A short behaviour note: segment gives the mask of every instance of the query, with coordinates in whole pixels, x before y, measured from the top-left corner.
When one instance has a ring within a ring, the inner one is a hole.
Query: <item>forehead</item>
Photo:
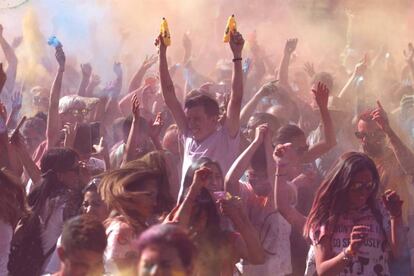
[[[204,166],[212,170],[214,174],[221,174],[219,167],[216,164],[210,163],[209,163]]]
[[[358,172],[353,176],[352,177],[352,182],[360,182],[364,183],[369,182],[373,180],[373,177],[371,171],[367,169],[365,169],[363,170]]]
[[[374,122],[368,122],[361,120],[359,120],[357,126],[358,131],[362,131],[371,132],[375,131],[379,129],[378,125]]]
[[[293,137],[291,140],[292,145],[295,146],[306,146],[307,144],[306,137],[303,135],[298,135],[300,136]]]
[[[196,106],[189,108],[185,108],[185,114],[188,116],[207,116],[207,115],[203,106]]]

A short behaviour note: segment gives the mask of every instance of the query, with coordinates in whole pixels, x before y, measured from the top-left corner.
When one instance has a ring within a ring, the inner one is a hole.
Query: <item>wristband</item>
[[[241,56],[240,58],[233,58],[233,62],[239,61],[243,61],[242,60]]]
[[[342,259],[348,264],[352,262],[353,256],[354,256],[351,249],[347,248],[344,248],[342,252],[344,256]]]

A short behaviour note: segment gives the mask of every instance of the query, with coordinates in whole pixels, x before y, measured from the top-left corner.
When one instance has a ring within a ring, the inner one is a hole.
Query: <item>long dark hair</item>
[[[206,212],[207,219],[207,223],[205,231],[206,235],[210,236],[214,241],[218,238],[217,234],[221,233],[220,224],[220,216],[217,209],[216,204],[213,198],[210,193],[206,188],[202,188],[200,194],[196,198],[196,202],[195,207],[197,210],[192,216],[190,220],[190,224],[194,224],[202,212]],[[206,157],[204,157],[199,159],[190,166],[184,178],[184,191],[180,199],[180,203],[183,201],[192,183],[195,171],[204,166],[209,165],[214,165],[218,167],[221,173],[220,165],[216,162]]]
[[[335,165],[330,170],[317,191],[313,204],[304,228],[304,236],[308,238],[311,231],[318,228],[323,225],[329,225],[330,229],[334,229],[340,215],[344,214],[347,210],[348,199],[347,196],[351,183],[352,177],[364,170],[368,170],[371,172],[374,185],[372,192],[367,201],[367,205],[372,211],[378,223],[382,226],[382,216],[377,206],[377,195],[379,187],[379,175],[374,163],[366,154],[355,152],[349,152],[344,154],[337,160]]]
[[[6,170],[2,169],[0,172],[0,219],[9,224],[14,228],[21,217],[27,213],[27,208],[25,195],[23,187],[21,183],[19,183],[19,179]]]
[[[41,159],[41,165],[42,179],[40,185],[33,190],[28,196],[28,203],[34,213],[39,214],[44,207],[47,200],[48,199],[64,193],[68,188],[57,178],[57,173],[67,171],[74,167],[79,158],[77,153],[73,150],[68,148],[55,148],[47,151]]]

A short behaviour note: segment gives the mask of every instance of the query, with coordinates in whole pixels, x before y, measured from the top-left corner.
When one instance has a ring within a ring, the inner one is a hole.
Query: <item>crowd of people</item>
[[[56,66],[49,66],[49,74],[55,77],[51,84],[40,80],[35,87],[23,87],[17,76],[18,61],[13,44],[5,39],[0,24],[0,46],[6,59],[0,67],[0,267],[0,276],[163,275],[185,276],[278,275],[411,275],[414,267],[414,182],[414,155],[412,150],[414,135],[414,47],[410,43],[405,52],[401,78],[390,64],[390,53],[380,49],[367,49],[368,53],[349,70],[339,53],[329,53],[329,70],[319,70],[310,62],[300,69],[295,53],[301,42],[295,38],[287,40],[278,67],[272,68],[256,40],[249,39],[250,57],[244,54],[245,39],[237,30],[231,31],[227,49],[233,60],[220,60],[211,78],[200,73],[192,59],[191,36],[185,35],[183,41],[184,58],[180,66],[172,63],[167,54],[169,48],[162,33],[154,40],[158,55],[146,57],[125,88],[122,64],[115,62],[113,67],[114,79],[104,87],[90,64],[82,64],[79,70],[67,64],[64,46],[60,42],[54,45]],[[65,77],[69,74],[73,83],[73,72],[80,72],[74,82],[79,85],[76,92]]]

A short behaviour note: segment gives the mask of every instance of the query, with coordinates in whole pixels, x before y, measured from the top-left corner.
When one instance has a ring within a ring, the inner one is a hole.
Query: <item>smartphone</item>
[[[100,123],[98,122],[92,122],[91,124],[90,122],[91,135],[92,145],[95,145],[99,144],[100,140]]]

